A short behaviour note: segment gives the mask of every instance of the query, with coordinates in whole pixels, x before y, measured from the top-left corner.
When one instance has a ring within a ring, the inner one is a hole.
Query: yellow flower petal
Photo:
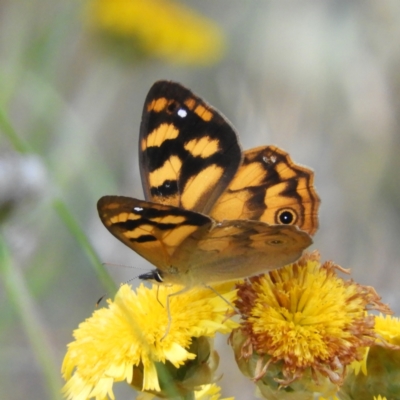
[[[221,388],[216,385],[217,384],[211,384],[207,385],[203,385],[199,390],[195,392],[195,399],[198,400],[219,400],[220,398],[220,394]],[[233,399],[235,398],[231,397],[230,398],[220,399],[223,400],[235,400]]]

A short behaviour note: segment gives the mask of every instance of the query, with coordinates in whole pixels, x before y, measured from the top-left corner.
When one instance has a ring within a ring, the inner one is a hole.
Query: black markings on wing
[[[141,236],[140,236],[136,239],[130,239],[132,242],[135,241],[138,243],[144,243],[153,241],[157,241],[157,238],[155,236],[151,235],[143,235]]]
[[[243,162],[233,180],[226,191],[217,202],[210,214],[216,220],[241,218],[252,220],[260,220],[272,224],[296,225],[311,234],[315,232],[318,226],[317,212],[320,201],[313,185],[313,173],[310,169],[297,165],[292,161],[287,153],[273,146],[265,146],[245,151]]]
[[[297,168],[292,165],[288,165],[287,154],[285,153],[277,152],[273,146],[269,146],[263,148],[258,151],[248,151],[243,161],[243,166],[256,162],[260,164],[263,168],[263,176],[256,186],[246,188],[251,195],[248,200],[248,205],[249,209],[253,210],[255,214],[253,219],[258,220],[268,207],[268,204],[264,201],[266,189],[270,188],[278,184],[285,182],[278,194],[280,196],[291,198],[295,202],[299,204],[304,213],[304,208],[301,202],[301,197],[297,191],[300,178],[310,179],[310,174],[302,168]],[[279,170],[287,164],[287,168],[295,169],[296,176],[291,175],[287,176]],[[275,220],[274,223],[278,224],[283,223],[282,221]]]
[[[150,199],[155,198],[162,197],[169,198],[173,197],[178,194],[178,184],[177,180],[165,179],[162,184],[158,186],[154,186],[150,187]]]
[[[164,235],[169,233],[173,236],[175,231],[180,233],[176,240],[177,244],[198,228],[211,225],[211,219],[204,215],[175,207],[162,205],[143,201],[132,198],[120,196],[103,196],[98,203],[98,209],[101,220],[111,233],[126,244],[129,243],[144,243],[164,240]]]
[[[314,174],[312,170],[294,163],[288,153],[274,146],[267,146],[258,150],[246,152],[245,155],[246,162],[262,162],[265,172],[265,176],[258,189],[262,191],[264,196],[264,202],[259,204],[264,204],[264,210],[262,214],[260,209],[256,219],[260,219],[269,223],[296,225],[311,234],[315,233],[318,227],[318,209],[320,201],[314,187]],[[275,213],[273,221],[266,217],[268,208]],[[255,197],[249,201],[254,203],[249,207],[257,208],[258,199]]]
[[[207,213],[220,195],[226,188],[238,169],[241,161],[241,152],[235,131],[223,116],[189,90],[177,83],[165,81],[155,82],[147,96],[143,111],[140,133],[139,155],[142,181],[146,199],[157,203],[174,205],[200,212]],[[193,195],[188,192],[186,198],[192,197],[191,201],[184,201],[181,196],[185,190],[192,191]],[[201,178],[190,186],[191,182],[198,176]],[[203,177],[200,174],[206,170]]]
[[[140,216],[140,219],[129,220],[118,222],[113,224],[114,227],[126,231],[133,231],[144,226],[150,226],[162,231],[169,231],[184,226],[200,226],[210,221],[208,218],[196,213],[189,213],[185,210],[177,208],[168,207],[167,209],[162,209],[157,205],[149,203],[144,204],[140,204],[145,207],[141,207],[135,206],[130,209],[131,214],[135,216]],[[136,241],[140,243],[157,240],[156,236],[150,235],[142,235],[135,238],[129,238],[132,242]],[[172,222],[166,223],[161,221],[164,217],[170,220],[176,219],[176,222]]]

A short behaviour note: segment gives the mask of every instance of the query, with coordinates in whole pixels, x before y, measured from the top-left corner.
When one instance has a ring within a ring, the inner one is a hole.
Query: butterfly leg
[[[159,296],[159,291],[160,285],[157,285],[157,293],[156,297],[159,304],[164,308],[164,304],[160,301]]]
[[[168,295],[166,299],[166,309],[168,317],[168,321],[167,328],[165,333],[161,339],[161,342],[167,336],[171,327],[172,319],[170,311],[170,299],[173,295],[174,296],[181,294],[185,292],[190,289],[186,288],[184,288],[174,293]]]
[[[230,302],[217,291],[211,286],[207,285],[204,285],[204,286],[212,291],[219,297],[230,307],[237,313],[239,314],[239,312],[237,308]]]

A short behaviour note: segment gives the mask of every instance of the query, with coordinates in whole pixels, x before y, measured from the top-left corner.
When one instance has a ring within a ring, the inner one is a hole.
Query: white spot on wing
[[[272,156],[268,157],[267,156],[263,156],[263,161],[267,164],[274,164],[277,160],[276,156]]]
[[[187,112],[185,109],[182,108],[178,110],[177,113],[179,117],[184,118],[186,117],[188,113]]]

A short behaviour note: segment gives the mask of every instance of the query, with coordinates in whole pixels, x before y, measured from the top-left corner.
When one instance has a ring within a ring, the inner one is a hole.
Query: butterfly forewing
[[[140,133],[139,154],[142,182],[146,199],[152,202],[179,207],[203,213],[207,213],[232,180],[241,162],[241,152],[235,131],[223,116],[189,90],[176,83],[161,81],[155,83],[149,92],[144,105]]]
[[[212,220],[207,216],[175,207],[142,201],[132,198],[120,196],[104,196],[99,200],[97,205],[100,218],[109,231],[117,238],[161,270],[171,266],[174,254],[185,239],[193,233],[200,235],[204,232],[208,232],[212,224]]]
[[[215,220],[236,219],[243,219],[263,221],[269,224],[280,224],[295,225],[310,234],[314,234],[318,227],[318,208],[320,201],[313,185],[313,171],[307,168],[298,165],[293,162],[287,153],[273,146],[265,146],[245,151],[243,162],[228,188],[217,201],[210,214]]]

